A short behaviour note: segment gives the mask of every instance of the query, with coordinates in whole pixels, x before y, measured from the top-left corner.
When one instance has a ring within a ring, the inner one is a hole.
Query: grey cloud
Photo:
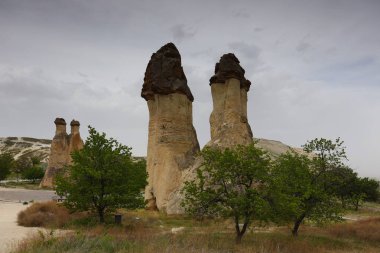
[[[296,48],[297,52],[302,53],[310,49],[311,48],[311,44],[310,44],[306,42],[300,42],[297,46]]]
[[[238,11],[234,11],[234,17],[243,18],[247,18],[251,17],[251,14],[244,10],[236,10]]]
[[[172,0],[154,1],[96,0],[90,1],[64,0],[0,0],[0,132],[4,135],[26,135],[49,138],[53,135],[53,121],[55,117],[78,118],[85,126],[89,124],[131,146],[142,156],[146,153],[148,112],[145,101],[139,96],[146,66],[152,53],[171,39],[178,44],[189,85],[195,98],[193,110],[194,120],[200,143],[204,144],[209,138],[209,115],[212,109],[212,100],[208,80],[213,73],[215,64],[223,53],[232,52],[236,54],[253,85],[249,94],[249,118],[255,136],[279,140],[297,146],[314,137],[334,137],[341,135],[352,155],[352,161],[362,174],[380,176],[376,170],[380,165],[376,155],[380,150],[375,140],[380,138],[379,131],[374,129],[380,124],[374,116],[380,111],[378,100],[380,76],[380,58],[378,25],[380,21],[378,13],[380,2],[375,0],[317,1],[288,0],[280,1],[237,0],[233,1],[176,1]],[[12,70],[3,66],[14,66]]]
[[[196,33],[193,29],[188,27],[183,24],[179,24],[172,27],[171,30],[174,40],[180,42],[186,39],[193,37]]]
[[[229,48],[230,48],[239,52],[243,58],[244,57],[253,59],[257,59],[259,57],[261,49],[256,46],[251,44],[250,45],[243,42],[234,42],[228,44]]]

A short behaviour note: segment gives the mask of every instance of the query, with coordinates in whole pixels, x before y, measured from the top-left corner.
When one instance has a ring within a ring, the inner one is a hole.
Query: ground
[[[15,246],[17,242],[41,229],[42,228],[32,228],[22,227],[17,225],[17,214],[28,206],[23,204],[24,202],[37,201],[42,201],[51,200],[52,197],[55,196],[54,191],[50,191],[30,190],[22,189],[4,188],[0,187],[0,226],[1,230],[0,241],[0,253],[8,252],[10,248]]]
[[[0,234],[0,252],[7,252],[5,246],[13,246],[14,252],[23,253],[98,252],[139,252],[143,253],[158,252],[215,252],[291,253],[320,253],[324,252],[333,253],[376,253],[380,252],[380,204],[372,203],[366,203],[358,212],[352,211],[345,215],[346,220],[343,224],[331,225],[320,227],[310,224],[303,225],[297,238],[291,237],[290,226],[276,226],[272,224],[261,226],[254,224],[244,237],[241,245],[235,245],[234,240],[234,231],[233,222],[207,220],[199,221],[183,216],[169,216],[162,213],[143,210],[129,211],[122,209],[117,211],[123,216],[122,225],[114,225],[113,216],[108,216],[106,224],[100,225],[94,216],[80,216],[66,225],[64,229],[75,230],[75,233],[68,233],[61,237],[41,236],[36,232],[37,228],[25,228],[17,226],[15,221],[17,213],[25,207],[21,202],[33,200],[38,201],[49,200],[55,195],[53,191],[36,190],[8,189],[0,188],[0,229],[8,232]],[[35,237],[29,236],[28,240],[18,243],[30,233],[35,233]],[[54,235],[58,234],[55,229]],[[44,230],[48,232],[53,230]]]

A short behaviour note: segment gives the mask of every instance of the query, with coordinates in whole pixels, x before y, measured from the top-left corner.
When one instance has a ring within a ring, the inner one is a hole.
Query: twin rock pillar
[[[199,146],[195,130],[193,126],[192,111],[192,105],[193,97],[187,84],[187,80],[182,68],[180,55],[174,44],[170,43],[164,46],[152,55],[146,70],[141,95],[147,102],[149,111],[149,127],[147,161],[148,184],[145,190],[145,196],[148,208],[166,211],[172,193],[178,189],[181,183],[182,171],[192,165],[196,154],[199,150]]]
[[[149,127],[147,161],[148,184],[145,190],[145,197],[148,209],[156,209],[170,214],[183,213],[180,203],[182,198],[180,191],[185,180],[192,178],[196,173],[196,169],[202,164],[202,158],[195,155],[200,150],[192,120],[192,105],[193,97],[187,84],[187,80],[182,68],[180,55],[174,44],[168,43],[152,55],[146,70],[141,95],[147,102],[149,111]],[[252,132],[247,120],[247,96],[251,83],[244,76],[245,72],[235,54],[224,54],[215,67],[215,73],[210,80],[213,102],[213,110],[210,117],[211,139],[207,145],[225,148],[241,144],[246,145],[252,143]]]
[[[54,178],[57,173],[65,166],[71,163],[71,153],[76,150],[83,148],[83,141],[80,136],[79,129],[80,124],[77,120],[72,120],[70,124],[71,126],[71,131],[70,135],[67,134],[66,129],[66,121],[62,118],[56,118],[54,122],[56,126],[55,136],[52,141],[51,146],[49,160],[47,169],[46,169],[44,177],[40,183],[40,187],[53,187],[54,183]]]

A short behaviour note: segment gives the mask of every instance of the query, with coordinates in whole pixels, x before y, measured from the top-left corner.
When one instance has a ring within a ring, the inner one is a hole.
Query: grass
[[[210,220],[198,221],[182,216],[170,216],[155,212],[142,210],[132,211],[118,210],[123,216],[122,225],[114,225],[112,216],[107,217],[106,223],[101,225],[97,222],[97,218],[86,214],[76,214],[64,222],[63,227],[74,231],[62,237],[36,235],[20,243],[15,253],[29,253],[92,252],[139,252],[143,253],[158,252],[235,252],[244,253],[248,252],[257,253],[320,253],[324,252],[333,253],[352,253],[360,252],[371,253],[380,252],[380,216],[365,220],[334,225],[322,228],[310,226],[302,226],[298,237],[292,237],[288,227],[263,227],[259,229],[250,229],[244,237],[241,245],[235,245],[233,225],[230,221],[216,221]],[[172,233],[172,228],[184,227],[180,233]]]
[[[348,223],[336,225],[329,228],[329,232],[334,236],[339,238],[343,238],[356,239],[368,243],[376,243],[380,245],[380,217],[374,217],[366,219],[357,221],[352,223]]]

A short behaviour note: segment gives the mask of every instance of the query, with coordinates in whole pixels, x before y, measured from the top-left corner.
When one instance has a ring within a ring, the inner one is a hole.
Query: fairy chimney
[[[211,141],[206,145],[224,147],[232,147],[239,144],[246,145],[252,142],[252,133],[251,128],[248,122],[247,113],[247,93],[249,90],[251,82],[244,77],[245,71],[240,65],[240,62],[234,54],[229,53],[223,55],[215,67],[215,74],[211,77],[210,81],[213,103],[213,110],[210,116]]]
[[[53,187],[53,181],[54,177],[58,172],[61,169],[67,164],[68,160],[67,151],[69,146],[69,142],[68,135],[66,131],[66,121],[62,118],[56,118],[54,122],[56,127],[55,135],[51,143],[50,155],[47,170],[46,168],[45,174],[40,184],[41,187]]]
[[[146,69],[141,95],[147,102],[149,113],[149,127],[147,157],[148,184],[145,191],[145,196],[148,208],[166,211],[170,195],[174,191],[178,190],[182,171],[190,166],[194,161],[194,156],[199,150],[199,146],[195,130],[193,126],[192,109],[193,96],[187,84],[187,80],[181,64],[181,57],[179,52],[173,43],[168,43],[162,47],[155,53],[153,53]]]
[[[84,144],[82,139],[81,138],[79,130],[80,125],[79,121],[75,120],[72,120],[70,124],[71,128],[71,132],[69,136],[69,141],[68,158],[70,163],[71,161],[71,153],[74,151],[82,149]]]
[[[83,142],[80,136],[79,129],[79,122],[74,120],[71,123],[71,131],[70,135],[67,134],[66,129],[66,121],[62,118],[56,118],[54,122],[56,126],[55,135],[52,141],[50,151],[48,166],[45,172],[45,174],[40,184],[40,187],[53,187],[54,183],[54,179],[57,173],[65,166],[71,163],[71,155],[70,155],[72,151],[81,149],[83,146]]]

